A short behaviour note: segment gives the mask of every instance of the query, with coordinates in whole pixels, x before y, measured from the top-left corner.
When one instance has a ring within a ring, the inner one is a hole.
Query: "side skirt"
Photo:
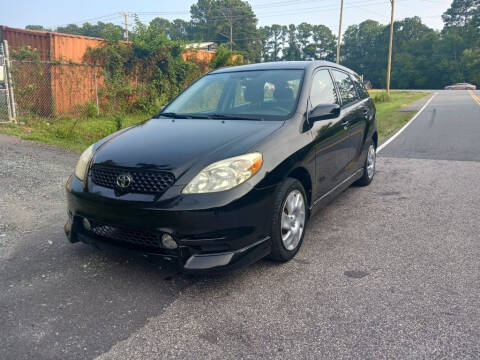
[[[340,183],[334,187],[329,191],[314,201],[310,209],[311,215],[312,215],[327,205],[338,195],[344,191],[352,185],[356,181],[362,177],[363,173],[363,169],[359,169],[354,173]]]

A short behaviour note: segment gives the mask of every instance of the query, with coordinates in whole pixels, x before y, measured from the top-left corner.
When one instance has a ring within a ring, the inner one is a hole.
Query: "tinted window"
[[[222,115],[236,117],[245,116],[249,118],[256,118],[268,120],[286,119],[295,109],[303,77],[303,70],[262,70],[260,71],[253,71],[231,72],[212,74],[205,76],[188,88],[166,108],[164,112],[171,112],[181,115],[196,115],[208,117],[210,115]]]
[[[356,91],[355,86],[348,74],[339,71],[333,70],[333,75],[335,79],[337,85],[339,89],[342,100],[342,104],[345,105],[349,104],[358,100],[358,96]]]
[[[366,89],[361,79],[357,76],[352,76],[352,78],[356,86],[358,93],[359,94],[361,99],[364,99],[369,97],[368,91]]]
[[[322,70],[317,72],[314,76],[311,90],[310,95],[310,100],[312,108],[316,107],[317,105],[324,104],[332,104],[339,103],[335,89],[330,75],[328,70]]]

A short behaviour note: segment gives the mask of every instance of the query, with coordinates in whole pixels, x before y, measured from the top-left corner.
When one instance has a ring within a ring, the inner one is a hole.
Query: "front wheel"
[[[307,219],[307,200],[304,188],[298,180],[291,178],[287,178],[280,188],[277,194],[274,205],[274,212],[272,222],[272,249],[270,258],[276,261],[285,262],[291,260],[296,254],[300,248],[303,241]]]
[[[374,145],[375,144],[370,144],[369,149],[368,147],[367,157],[364,165],[363,172],[363,176],[358,180],[357,180],[356,184],[360,186],[368,186],[372,181],[374,177],[376,168],[376,149]]]

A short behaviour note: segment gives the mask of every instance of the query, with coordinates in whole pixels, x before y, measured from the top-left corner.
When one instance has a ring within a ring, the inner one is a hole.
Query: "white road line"
[[[378,153],[382,150],[397,137],[418,117],[425,109],[430,103],[438,93],[439,92],[435,92],[434,94],[425,104],[414,116],[413,118],[408,121],[405,125],[386,141],[380,145],[377,149],[377,153]]]

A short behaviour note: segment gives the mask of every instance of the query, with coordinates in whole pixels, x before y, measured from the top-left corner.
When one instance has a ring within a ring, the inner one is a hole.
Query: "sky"
[[[0,25],[22,28],[29,24],[42,25],[51,28],[72,23],[80,25],[86,21],[93,23],[100,21],[122,24],[123,18],[120,13],[140,13],[139,17],[141,21],[147,22],[158,15],[171,20],[178,18],[189,19],[189,8],[196,0],[95,0],[5,0],[0,13]],[[307,22],[313,24],[322,24],[330,27],[336,35],[338,31],[340,0],[249,0],[261,26],[270,25],[274,23],[285,24]],[[453,0],[395,0],[395,19],[399,20],[407,17],[420,16],[425,24],[435,29],[441,29],[443,25],[441,15],[450,5]],[[390,0],[344,0],[344,30],[350,25],[359,23],[367,19],[373,19],[385,24],[390,23]]]

